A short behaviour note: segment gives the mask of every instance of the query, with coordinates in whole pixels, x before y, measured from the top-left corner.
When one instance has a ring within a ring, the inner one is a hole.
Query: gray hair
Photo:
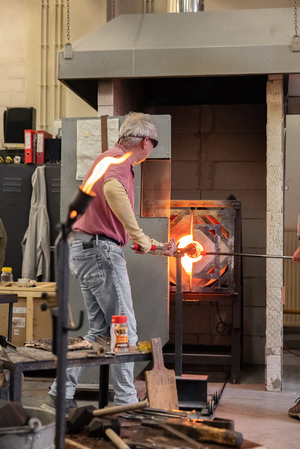
[[[157,126],[151,119],[149,114],[130,112],[126,117],[125,121],[121,125],[119,133],[119,140],[118,142],[127,147],[133,147],[139,144],[140,139],[133,137],[136,136],[145,136],[153,138],[156,138],[157,134]]]

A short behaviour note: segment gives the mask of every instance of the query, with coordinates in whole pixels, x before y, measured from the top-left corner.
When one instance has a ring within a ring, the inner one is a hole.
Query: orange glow
[[[95,167],[91,175],[82,187],[83,192],[87,193],[85,194],[90,194],[93,186],[103,175],[111,164],[118,164],[122,163],[128,159],[131,156],[132,152],[129,152],[119,158],[112,157],[108,156],[109,157],[104,157]]]
[[[200,261],[202,259],[202,255],[195,257],[193,256],[191,257],[186,254],[181,258],[181,263],[183,267],[187,274],[191,275],[192,273],[193,263]],[[200,249],[200,252],[203,251],[203,247],[200,243],[193,240],[193,236],[191,235],[186,235],[181,238],[178,242],[178,248],[184,248],[191,243],[195,244],[196,247]]]
[[[77,214],[77,211],[73,210],[72,212],[71,210],[70,217],[72,219],[76,218]]]

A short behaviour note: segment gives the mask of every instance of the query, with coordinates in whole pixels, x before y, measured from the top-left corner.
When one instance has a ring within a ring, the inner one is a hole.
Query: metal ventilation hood
[[[292,73],[300,73],[300,53],[291,51],[290,47],[294,33],[294,15],[293,8],[271,8],[267,9],[212,11],[192,13],[138,14],[121,15],[72,43],[72,56],[66,58],[65,49],[58,51],[58,78],[90,104],[97,107],[98,79],[125,78],[173,77],[181,77]]]

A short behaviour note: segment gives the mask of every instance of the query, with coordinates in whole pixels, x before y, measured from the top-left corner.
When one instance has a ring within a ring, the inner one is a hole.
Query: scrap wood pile
[[[93,345],[89,342],[83,339],[83,337],[68,337],[68,350],[74,350],[91,349]],[[24,346],[27,347],[38,349],[43,349],[47,351],[52,351],[52,339],[50,338],[44,338],[46,339],[41,339],[26,343],[25,344]]]
[[[68,350],[81,350],[86,349],[88,350],[93,348],[93,344],[80,336],[78,337],[68,337]],[[38,349],[42,349],[48,351],[52,351],[52,338],[45,338],[29,342],[27,342],[23,345],[26,347]],[[100,352],[105,352],[110,351],[110,338],[102,336],[98,336],[100,337],[96,337],[96,343],[104,350]],[[148,341],[142,341],[138,342],[137,346],[131,348],[137,349],[144,353],[151,352],[151,343]]]

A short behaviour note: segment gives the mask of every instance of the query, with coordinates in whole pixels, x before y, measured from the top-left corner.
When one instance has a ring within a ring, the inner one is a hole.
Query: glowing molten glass
[[[187,274],[192,274],[193,263],[200,261],[202,259],[202,255],[195,257],[195,255],[189,257],[186,253],[181,259],[181,263],[183,267]],[[194,241],[192,235],[186,235],[181,238],[178,242],[178,248],[184,248],[188,246],[188,245],[192,243],[196,246],[197,250],[197,254],[196,255],[201,253],[199,252],[203,251],[203,249],[202,245],[198,242]]]
[[[131,156],[132,152],[125,153],[122,157],[118,158],[107,156],[109,157],[104,157],[95,167],[91,175],[82,187],[83,192],[90,194],[90,193],[95,182],[101,178],[111,164],[118,164],[122,163],[128,159]]]

